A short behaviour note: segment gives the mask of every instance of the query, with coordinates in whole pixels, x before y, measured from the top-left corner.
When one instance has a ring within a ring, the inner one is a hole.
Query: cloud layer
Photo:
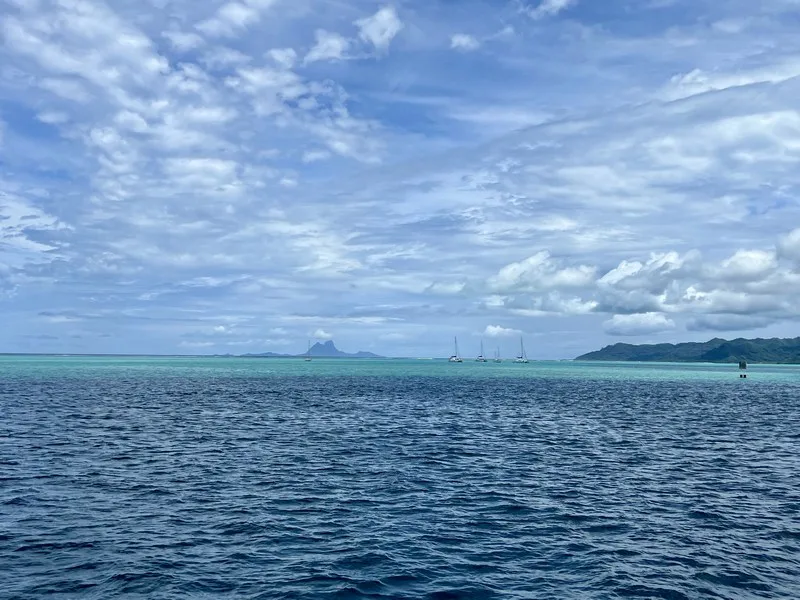
[[[430,3],[336,5],[278,0],[245,0],[213,4],[83,0],[0,0],[0,301],[8,324],[0,334],[0,350],[62,352],[208,352],[303,351],[307,338],[335,339],[339,348],[402,355],[447,355],[454,334],[469,353],[486,336],[513,350],[522,334],[532,357],[568,358],[623,337],[640,341],[701,340],[716,335],[796,335],[800,278],[800,175],[795,167],[800,149],[800,50],[785,1],[639,3],[610,1],[601,12],[579,1],[512,2],[500,9],[474,4],[446,14]]]

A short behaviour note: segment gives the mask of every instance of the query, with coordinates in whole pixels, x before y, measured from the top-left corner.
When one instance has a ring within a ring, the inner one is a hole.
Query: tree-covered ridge
[[[622,343],[607,346],[602,349],[579,356],[576,360],[615,361],[699,362],[734,363],[743,360],[754,363],[789,363],[800,364],[800,338],[745,339],[741,337],[730,341],[716,338],[706,342],[694,342],[671,344],[638,345]]]

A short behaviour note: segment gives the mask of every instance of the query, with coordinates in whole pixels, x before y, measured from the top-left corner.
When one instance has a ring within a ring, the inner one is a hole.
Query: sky
[[[457,335],[462,355],[516,352],[522,335],[530,358],[570,358],[615,342],[649,343],[800,335],[800,77],[800,0],[399,0],[393,3],[355,0],[0,0],[0,352],[209,354],[304,351],[308,340],[333,340],[344,351],[364,350],[392,356],[448,356]]]

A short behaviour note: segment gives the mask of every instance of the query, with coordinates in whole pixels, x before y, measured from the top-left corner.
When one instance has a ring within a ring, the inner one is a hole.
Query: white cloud
[[[319,161],[323,161],[331,157],[331,153],[323,150],[311,150],[303,153],[302,160],[305,163],[311,163]]]
[[[276,63],[280,66],[286,69],[291,69],[295,64],[297,60],[297,54],[295,50],[291,48],[281,48],[279,49],[272,49],[267,52],[267,55]]]
[[[223,46],[218,46],[205,51],[200,58],[200,62],[209,69],[219,69],[234,66],[238,66],[246,64],[252,61],[251,57],[237,50]]]
[[[59,78],[44,78],[39,81],[39,86],[43,89],[47,90],[65,99],[81,103],[87,102],[91,99],[91,95],[83,84],[76,80]]]
[[[197,24],[197,29],[210,37],[231,36],[244,29],[259,22],[262,12],[274,4],[274,0],[245,0],[241,2],[234,1],[223,4],[212,18],[203,21]]]
[[[781,238],[778,245],[779,255],[800,264],[800,228],[797,228]]]
[[[162,33],[162,36],[168,40],[174,49],[180,52],[186,52],[200,47],[205,44],[205,40],[198,34],[191,32],[186,32],[176,31],[166,31]]]
[[[58,257],[55,246],[36,241],[43,232],[65,230],[69,227],[53,216],[38,208],[23,197],[7,194],[0,190],[0,244],[3,248],[3,263],[7,266],[11,265],[21,267],[27,264],[40,264],[50,262]]]
[[[55,125],[64,123],[69,121],[69,117],[67,113],[63,112],[55,111],[45,111],[38,114],[37,117],[41,122]],[[2,133],[2,129],[0,129],[0,133]]]
[[[605,330],[609,335],[622,336],[639,336],[665,332],[675,328],[675,323],[664,315],[657,313],[639,313],[641,314],[615,315],[603,324]]]
[[[392,6],[380,8],[374,15],[353,21],[359,30],[359,39],[363,42],[371,45],[376,50],[382,53],[387,51],[392,40],[402,30],[403,25]],[[336,61],[354,58],[365,58],[369,55],[359,54],[351,54],[351,50],[357,44],[358,40],[345,37],[341,34],[323,29],[316,29],[315,34],[315,44],[305,56],[303,63],[308,64],[320,61]],[[289,58],[295,58],[284,55],[273,59],[284,65]]]
[[[549,292],[545,294],[526,296],[513,296],[504,300],[504,306],[513,314],[532,317],[555,316],[573,316],[590,314],[596,310],[598,303],[592,299],[585,299],[578,296],[566,296],[556,292]]]
[[[308,64],[316,61],[335,60],[341,60],[345,58],[351,42],[346,38],[336,33],[320,29],[315,32],[316,43],[307,54],[304,59],[304,63]]]
[[[728,258],[723,261],[717,275],[718,277],[728,280],[733,279],[749,281],[756,281],[764,279],[765,277],[776,270],[778,266],[777,257],[773,251],[755,250],[739,250]]]
[[[531,17],[535,19],[539,19],[547,17],[551,17],[556,15],[577,3],[577,0],[542,0],[537,6],[533,7],[527,6],[524,11]]]
[[[403,28],[403,24],[399,18],[394,7],[390,6],[385,6],[380,9],[372,16],[357,20],[353,23],[359,28],[359,36],[362,40],[371,44],[379,51],[386,51],[394,38]]]
[[[497,325],[489,325],[484,329],[483,335],[494,338],[503,337],[507,337],[518,336],[523,333],[519,330],[511,328],[505,328],[501,326]]]
[[[751,69],[741,69],[734,73],[720,72],[706,72],[700,69],[694,69],[687,73],[673,76],[664,90],[663,94],[666,99],[674,100],[711,91],[723,90],[728,88],[751,85],[755,83],[775,83],[787,80],[800,75],[800,60],[796,56],[786,59],[779,59],[779,63]]]
[[[42,320],[50,324],[58,324],[75,323],[83,321],[82,318],[77,316],[68,314],[54,313],[47,311],[39,314]]]
[[[324,341],[331,340],[333,336],[328,332],[322,329],[316,329],[312,335],[312,337],[318,340],[322,340]]]
[[[430,285],[425,289],[432,294],[445,295],[453,295],[460,294],[465,289],[466,285],[464,282],[446,282],[442,281],[440,282],[436,282]]]
[[[504,267],[494,276],[489,279],[488,284],[489,288],[495,292],[528,291],[543,291],[555,289],[578,288],[590,285],[596,277],[596,268],[585,265],[562,267],[559,262],[552,259],[548,251],[541,251],[536,254],[522,261],[510,264]]]
[[[195,349],[209,348],[215,346],[215,342],[207,341],[189,341],[185,340],[180,342],[180,347]]]
[[[465,51],[470,51],[478,49],[481,44],[475,37],[467,34],[452,34],[450,41],[450,48]]]

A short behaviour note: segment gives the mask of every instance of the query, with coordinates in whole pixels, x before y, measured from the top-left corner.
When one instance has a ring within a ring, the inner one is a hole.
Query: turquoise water
[[[731,365],[535,362],[528,365],[414,360],[323,360],[4,356],[0,366],[0,600],[81,599],[418,599],[711,599],[800,598],[800,367],[754,365],[745,381]]]
[[[762,383],[800,384],[800,365],[749,365],[747,382],[740,381],[736,364],[688,363],[581,362],[577,361],[533,361],[527,364],[516,364],[510,361],[481,363],[470,361],[454,365],[443,359],[315,359],[309,362],[299,359],[265,359],[186,357],[126,357],[0,356],[0,376],[29,377],[56,373],[65,377],[103,377],[115,374],[149,372],[171,377],[190,375],[218,375],[240,377],[294,376],[447,377],[494,378],[573,378],[607,380],[701,381],[755,385]]]

